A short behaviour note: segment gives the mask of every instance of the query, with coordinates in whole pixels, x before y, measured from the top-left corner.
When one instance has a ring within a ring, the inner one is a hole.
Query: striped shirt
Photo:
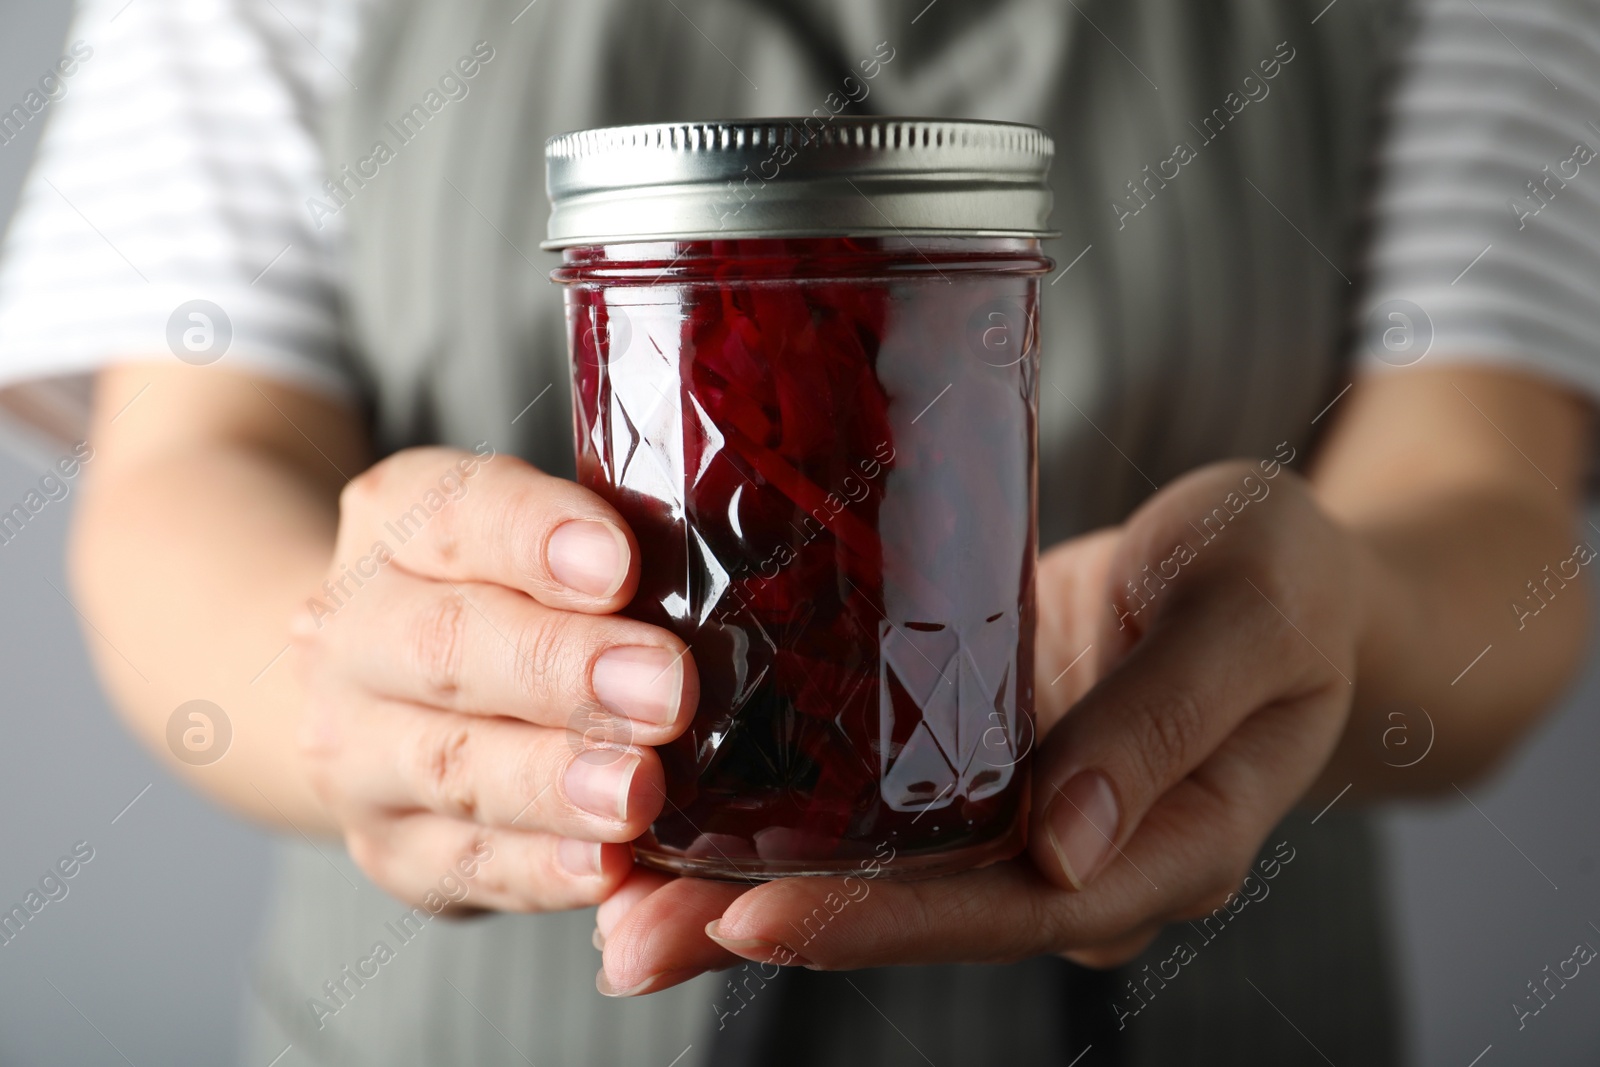
[[[109,362],[182,350],[191,318],[174,314],[198,298],[224,310],[232,364],[323,391],[348,395],[356,384],[338,349],[340,218],[313,218],[303,205],[323,196],[324,165],[314,125],[317,114],[351,86],[347,74],[357,42],[360,0],[193,0],[127,5],[124,0],[84,0],[62,58],[77,62],[54,96],[16,103],[0,120],[0,138],[10,140],[23,121],[49,121],[0,258],[0,386],[91,371]],[[1427,0],[1392,101],[1391,132],[1382,149],[1368,292],[1357,333],[1357,366],[1377,373],[1425,359],[1510,365],[1552,378],[1590,397],[1600,391],[1600,8],[1545,0]]]
[[[29,120],[49,120],[7,236],[0,271],[0,385],[85,372],[117,359],[163,357],[177,345],[187,356],[200,335],[183,336],[199,322],[175,311],[199,299],[223,309],[208,329],[229,335],[227,352],[235,365],[332,393],[349,392],[353,382],[338,353],[338,219],[317,228],[302,205],[326,180],[313,124],[334,93],[349,89],[341,74],[356,44],[357,0],[187,0],[127,4],[125,0],[86,0],[75,17],[65,57],[78,60],[56,98]]]
[[[1537,0],[1430,0],[1391,103],[1391,128],[1381,154],[1382,178],[1373,206],[1375,233],[1361,354],[1367,367],[1383,369],[1424,359],[1514,366],[1558,380],[1581,394],[1600,398],[1600,6]],[[1383,312],[1406,302],[1423,313],[1411,327]]]

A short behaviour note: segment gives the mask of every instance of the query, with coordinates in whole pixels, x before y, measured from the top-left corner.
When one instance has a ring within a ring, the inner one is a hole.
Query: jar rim
[[[1055,145],[1046,131],[1018,123],[897,117],[809,116],[652,124],[583,130],[551,137],[546,143],[546,181],[552,209],[544,249],[554,250],[582,244],[716,238],[925,236],[1052,237],[1048,224],[1052,196],[1047,180]]]
[[[856,238],[763,238],[709,241],[615,242],[571,246],[563,250],[563,264],[548,273],[557,284],[606,289],[746,285],[776,282],[817,283],[906,281],[919,278],[947,282],[959,276],[1036,275],[1052,271],[1055,262],[1043,254],[1038,238],[988,238],[964,235],[909,239],[894,237]]]

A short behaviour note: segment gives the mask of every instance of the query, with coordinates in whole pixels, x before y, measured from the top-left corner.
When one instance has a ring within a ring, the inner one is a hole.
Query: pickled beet
[[[893,855],[890,873],[934,873],[997,857],[1019,848],[1027,794],[1026,756],[1032,740],[1037,275],[1049,266],[1033,240],[952,238],[850,240],[809,238],[633,244],[569,249],[557,279],[567,284],[580,481],[615,505],[641,545],[642,578],[627,615],[673,630],[691,646],[702,690],[693,725],[662,753],[669,791],[662,815],[635,847],[643,863],[711,876],[752,878],[853,869],[866,857]]]

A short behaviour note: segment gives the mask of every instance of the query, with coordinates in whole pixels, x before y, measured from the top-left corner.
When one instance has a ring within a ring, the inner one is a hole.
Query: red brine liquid
[[[891,876],[944,873],[1011,855],[1021,847],[1033,729],[1033,681],[1038,275],[1050,267],[1034,240],[974,238],[865,239],[806,238],[623,244],[568,249],[557,279],[567,284],[579,480],[613,504],[633,529],[642,553],[642,580],[627,615],[674,631],[691,646],[702,693],[692,727],[661,752],[669,791],[660,818],[635,846],[640,862],[683,873],[747,879],[849,871],[875,856]]]

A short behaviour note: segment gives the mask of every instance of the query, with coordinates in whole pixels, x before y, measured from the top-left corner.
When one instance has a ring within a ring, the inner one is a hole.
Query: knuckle
[[[568,519],[581,517],[553,496],[542,475],[530,480],[520,480],[499,493],[487,507],[484,522],[502,547],[504,565],[514,575],[535,588],[564,589],[551,575],[546,560],[547,542],[554,530]]]
[[[452,590],[438,595],[417,614],[409,642],[414,662],[421,680],[434,696],[447,706],[451,706],[460,692],[462,662],[464,657],[468,625],[467,604],[463,595]]]
[[[1059,907],[1055,900],[1042,897],[1036,898],[1030,897],[1025,906],[1026,921],[1018,927],[1029,932],[1025,940],[1015,940],[1007,954],[1007,962],[1019,961],[1038,954],[1040,950],[1069,945],[1082,936],[1082,924],[1069,909]]]
[[[1250,858],[1240,859],[1217,853],[1208,859],[1202,858],[1196,861],[1191,892],[1187,894],[1191,902],[1187,907],[1178,910],[1174,917],[1183,921],[1228,914],[1231,905],[1237,899],[1252,869]]]
[[[1234,870],[1220,870],[1211,877],[1210,891],[1205,893],[1206,915],[1224,909],[1238,899],[1238,889],[1245,879],[1245,875]]]
[[[923,928],[931,936],[938,936],[947,930],[992,926],[993,899],[980,884],[953,885],[946,887],[932,887],[932,892],[924,892],[918,883],[907,883],[913,887]],[[977,962],[998,963],[1016,963],[1038,954],[1041,940],[1050,937],[1048,924],[1055,918],[1037,897],[1029,897],[1023,905],[1029,913],[1025,921],[1005,924],[1003,929],[994,931],[995,935]]]
[[[471,749],[472,731],[467,724],[452,724],[443,728],[425,731],[416,744],[412,754],[414,774],[420,791],[436,810],[461,818],[471,819],[475,816],[478,806],[472,771]]]
[[[1068,894],[1050,893],[1028,901],[1023,913],[1028,928],[1035,931],[1033,955],[1043,951],[1059,954],[1088,950],[1101,945],[1110,937],[1136,924],[1149,906],[1149,899],[1138,892],[1107,892],[1103,885],[1097,883],[1080,893]]]
[[[1165,786],[1182,777],[1199,755],[1205,734],[1203,710],[1195,696],[1186,690],[1176,689],[1164,692],[1158,700],[1152,701],[1134,718],[1138,725],[1135,734],[1134,758],[1147,783],[1153,786]]]
[[[1248,888],[1247,883],[1254,871],[1254,862],[1255,850],[1245,850],[1238,856],[1230,861],[1224,861],[1221,877],[1228,891],[1235,893]],[[1235,828],[1230,834],[1230,840],[1238,840],[1246,831]]]
[[[502,901],[516,898],[520,895],[511,875],[506,869],[506,864],[483,863],[479,868],[472,880],[476,889],[487,898]],[[501,849],[507,849],[506,845],[502,842]]]
[[[1230,866],[1209,872],[1200,889],[1193,904],[1177,917],[1183,920],[1196,920],[1212,917],[1224,920],[1231,916],[1230,905],[1238,898],[1238,891],[1244,880],[1245,874],[1235,870]]]
[[[387,887],[391,887],[392,859],[387,849],[382,846],[376,838],[365,832],[350,830],[345,835],[346,850],[353,863],[376,884]]]
[[[532,698],[546,697],[560,691],[571,670],[572,650],[568,639],[569,633],[563,617],[552,614],[536,614],[526,618],[518,628],[512,640],[513,672],[518,692]]]
[[[478,887],[478,877],[482,870],[482,857],[486,851],[492,857],[492,848],[488,843],[488,834],[483,828],[472,826],[466,828],[466,832],[457,835],[457,842],[447,851],[442,882],[448,885],[447,879],[454,879],[465,891],[463,895],[470,895],[471,890]]]
[[[499,500],[492,519],[494,531],[502,538],[501,543],[509,547],[509,563],[515,573],[528,580],[542,584],[549,582],[545,560],[545,543],[548,531],[555,525],[545,521],[546,504],[532,488],[526,486],[506,493]]]
[[[1155,937],[1155,933],[1140,933],[1106,945],[1093,946],[1062,953],[1062,956],[1082,966],[1096,970],[1107,970],[1122,966],[1138,958]]]
[[[553,779],[547,768],[546,761],[535,745],[520,746],[512,759],[508,774],[513,801],[521,809],[512,816],[512,825],[518,829],[527,829],[538,824],[547,794],[553,793],[549,787]]]
[[[330,763],[339,750],[334,709],[330,703],[313,696],[305,700],[300,727],[295,737],[296,748],[301,755],[306,757],[315,768]]]
[[[309,784],[322,801],[331,808],[344,807],[343,799],[351,790],[349,775],[342,773],[347,756],[344,715],[345,701],[332,695],[325,689],[317,688],[309,691],[302,703],[298,727],[293,736],[293,743],[305,766]]]
[[[339,494],[339,508],[341,516],[347,517],[365,514],[378,500],[388,467],[387,462],[379,462],[361,472],[346,482]]]
[[[328,765],[313,756],[308,761],[307,779],[313,793],[336,818],[343,806],[338,790],[339,778],[331,772]]]
[[[327,667],[329,659],[326,638],[320,630],[304,631],[292,629],[289,639],[289,666],[305,691],[311,692],[318,688],[320,678]]]
[[[439,494],[440,503],[435,511],[426,504],[418,505],[428,512],[427,525],[429,546],[438,560],[446,565],[456,562],[462,554],[463,530],[465,523],[461,510],[459,498]]]
[[[1179,918],[1185,920],[1192,920],[1213,915],[1218,911],[1222,911],[1235,895],[1231,886],[1211,887],[1199,897],[1190,909],[1181,914]]]

